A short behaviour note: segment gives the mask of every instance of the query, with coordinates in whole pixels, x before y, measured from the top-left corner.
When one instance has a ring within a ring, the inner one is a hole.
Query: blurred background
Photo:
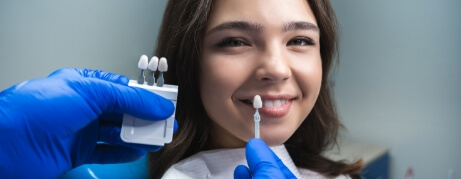
[[[145,54],[151,57],[154,49],[157,35],[166,3],[166,0],[159,0],[113,1],[109,0],[93,1],[89,0],[69,1],[50,0],[38,1],[27,1],[1,0],[0,5],[0,73],[0,90],[30,78],[40,78],[45,77],[56,69],[66,67],[100,69],[123,74],[132,78],[137,78],[137,64],[141,55]]]
[[[339,114],[348,129],[343,136],[348,139],[375,144],[388,147],[390,156],[390,178],[403,178],[407,169],[412,167],[414,178],[442,179],[447,177],[450,170],[454,172],[455,178],[461,178],[461,40],[461,1],[450,0],[446,1],[417,0],[403,1],[397,0],[375,1],[362,0],[350,1],[332,0],[341,27],[340,60],[336,75],[335,93]]]
[[[340,22],[340,61],[335,74],[335,96],[337,101],[339,114],[348,129],[341,134],[343,139],[382,146],[387,149],[390,157],[390,178],[403,178],[408,168],[413,168],[413,178],[446,178],[450,172],[457,178],[461,178],[461,82],[461,10],[461,1],[450,0],[444,1],[422,0],[401,1],[397,0],[377,1],[360,0],[352,1],[331,0]],[[135,79],[138,72],[137,63],[141,54],[152,55],[166,1],[139,0],[135,1],[91,1],[87,0],[73,1],[48,0],[44,1],[26,1],[2,0],[0,6],[0,90],[22,81],[33,78],[43,78],[56,69],[66,67],[83,67],[120,73]]]

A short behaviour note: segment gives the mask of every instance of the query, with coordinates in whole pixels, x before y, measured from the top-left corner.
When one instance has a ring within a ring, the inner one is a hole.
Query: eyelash
[[[229,37],[230,38],[226,38],[218,43],[216,46],[221,47],[235,47],[248,45],[248,44],[245,40],[241,38]],[[292,45],[307,46],[312,46],[316,45],[315,40],[314,42],[311,38],[305,37],[296,37],[288,42],[287,45],[288,46]],[[303,44],[298,44],[301,43]]]
[[[287,46],[292,45],[307,46],[312,46],[316,45],[314,40],[311,39],[306,37],[297,37],[291,40],[287,43]],[[299,42],[303,43],[305,44],[300,45]],[[298,42],[298,44],[293,44],[297,42]]]
[[[216,43],[216,46],[221,47],[235,47],[247,45],[249,44],[243,39],[241,38],[229,37],[231,38],[226,38],[218,43],[217,45]],[[240,44],[236,44],[236,42],[238,43]]]

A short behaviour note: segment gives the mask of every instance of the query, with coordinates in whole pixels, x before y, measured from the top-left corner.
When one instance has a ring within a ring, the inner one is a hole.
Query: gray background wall
[[[401,1],[397,0],[377,1],[360,0],[352,1],[332,0],[341,24],[341,43],[340,54],[341,62],[337,72],[335,91],[340,115],[349,130],[343,134],[345,138],[389,147],[391,155],[391,178],[403,178],[406,168],[413,167],[416,178],[445,178],[449,169],[454,169],[457,178],[461,178],[461,130],[461,92],[461,34],[460,12],[461,2],[453,0],[447,1],[419,0]],[[55,69],[65,67],[85,67],[121,73],[133,78],[137,75],[137,63],[141,54],[152,54],[155,44],[158,29],[165,5],[164,1],[139,0],[135,1],[91,1],[87,0],[73,1],[48,0],[44,1],[23,1],[7,0],[0,3],[0,89],[4,89],[18,82],[32,78],[45,77]]]
[[[95,1],[86,0],[72,1],[47,0],[43,1],[27,1],[1,0],[0,6],[0,89],[4,89],[16,83],[32,78],[45,77],[56,69],[66,67],[84,67],[94,69],[100,69],[123,74],[136,79],[138,58],[143,54],[152,55],[161,20],[166,4],[166,0],[113,1],[109,0]]]
[[[399,179],[404,177],[407,168],[412,167],[414,171],[414,178],[440,179],[447,178],[448,169],[454,169],[456,178],[461,178],[461,59],[461,1],[411,0],[407,1],[395,0],[377,1],[361,0],[349,1],[333,0],[333,4],[342,27],[340,54],[340,63],[336,78],[335,93],[340,115],[349,130],[344,134],[346,138],[389,147],[391,156],[391,178]]]

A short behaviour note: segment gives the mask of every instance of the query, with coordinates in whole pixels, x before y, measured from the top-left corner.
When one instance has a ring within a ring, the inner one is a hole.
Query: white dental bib
[[[203,151],[193,155],[177,163],[168,169],[162,178],[169,179],[188,179],[192,178],[197,179],[203,179],[207,178],[218,179],[233,179],[233,174],[236,166],[241,165],[247,166],[244,147],[237,149],[222,149]],[[297,178],[323,179],[327,178],[315,172],[305,169],[296,167],[288,153],[284,145],[270,147]],[[337,177],[337,179],[347,179],[350,177],[342,176]]]

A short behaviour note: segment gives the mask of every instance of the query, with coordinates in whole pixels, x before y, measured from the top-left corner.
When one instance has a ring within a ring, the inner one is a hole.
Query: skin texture
[[[284,99],[289,101],[280,107],[264,107],[260,109],[261,119],[260,125],[261,137],[268,145],[279,145],[285,142],[295,131],[310,112],[316,101],[321,87],[322,69],[319,38],[320,36],[315,17],[307,2],[303,0],[286,0],[282,3],[277,0],[217,0],[215,4],[202,47],[203,47],[200,76],[200,92],[204,107],[213,122],[210,148],[229,148],[244,147],[247,141],[254,137],[254,125],[253,116],[255,111],[251,103],[244,101],[252,98],[258,94],[263,98],[263,104],[267,100]]]

